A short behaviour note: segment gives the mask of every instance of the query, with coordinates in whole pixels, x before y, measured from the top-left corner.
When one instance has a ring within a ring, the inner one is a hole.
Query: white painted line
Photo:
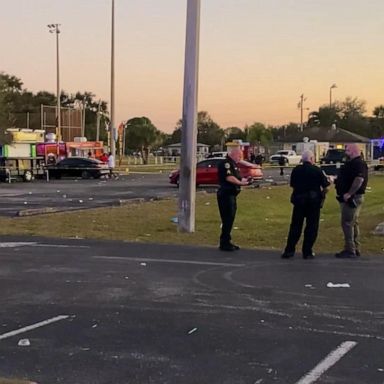
[[[9,332],[0,335],[0,340],[1,340],[14,336],[18,334],[24,333],[31,330],[50,324],[59,321],[66,319],[70,316],[67,315],[59,315],[59,316],[39,322],[19,329]]]
[[[38,244],[35,242],[3,242],[1,243],[0,244],[0,248],[13,248],[17,247],[30,246]]]
[[[31,247],[46,247],[65,248],[90,248],[90,246],[74,245],[54,244],[43,244],[35,242],[4,242],[0,243],[0,248],[14,248],[30,246]]]
[[[337,348],[333,351],[324,359],[311,371],[306,375],[299,380],[296,384],[309,384],[313,383],[319,379],[321,375],[335,364],[346,354],[354,347],[355,347],[357,343],[352,341],[347,341],[343,343]]]
[[[112,260],[116,260],[142,262],[147,262],[170,263],[188,264],[199,265],[204,265],[221,266],[240,267],[244,267],[246,264],[223,263],[213,262],[195,261],[187,260],[167,259],[163,259],[141,258],[130,257],[100,256],[93,256],[93,258],[100,259]]]

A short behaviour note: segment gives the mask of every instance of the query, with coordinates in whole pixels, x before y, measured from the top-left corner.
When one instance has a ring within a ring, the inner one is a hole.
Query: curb
[[[51,213],[61,212],[63,210],[62,209],[51,207],[44,207],[46,208],[41,208],[29,209],[21,210],[16,213],[16,216],[21,217],[37,215]]]

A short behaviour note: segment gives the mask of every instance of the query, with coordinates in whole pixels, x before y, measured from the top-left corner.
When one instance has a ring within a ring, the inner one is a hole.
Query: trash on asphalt
[[[188,330],[188,335],[189,335],[197,331],[197,328],[192,328],[189,332]]]
[[[350,284],[348,283],[336,283],[328,282],[327,285],[328,288],[350,288]]]
[[[25,205],[28,204],[25,200],[24,203]]]
[[[18,346],[30,346],[30,342],[29,339],[20,339],[18,343]]]
[[[147,263],[143,262],[139,264],[142,266],[147,266]]]
[[[92,327],[92,328],[96,328],[98,325],[99,324],[94,324]]]
[[[83,200],[79,200],[79,203],[83,203]]]

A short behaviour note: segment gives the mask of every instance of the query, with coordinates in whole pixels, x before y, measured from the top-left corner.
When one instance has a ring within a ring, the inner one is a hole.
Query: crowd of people
[[[344,237],[344,245],[342,250],[334,255],[338,258],[355,258],[361,256],[360,241],[359,217],[368,180],[368,167],[361,154],[358,144],[346,144],[347,161],[340,170],[339,174],[331,179],[324,174],[314,163],[314,155],[312,151],[303,151],[301,163],[292,170],[290,181],[292,192],[290,200],[293,208],[286,246],[281,256],[284,259],[294,258],[297,244],[302,234],[305,221],[305,226],[302,247],[302,258],[312,260],[315,256],[313,249],[318,233],[321,209],[332,181],[335,185],[337,198],[340,207],[341,225]],[[218,171],[220,187],[217,193],[217,200],[222,224],[219,249],[223,251],[235,251],[241,249],[231,241],[231,232],[237,209],[237,197],[242,187],[248,184],[248,180],[241,178],[237,165],[241,157],[241,150],[235,147],[229,151],[227,157],[218,165]]]

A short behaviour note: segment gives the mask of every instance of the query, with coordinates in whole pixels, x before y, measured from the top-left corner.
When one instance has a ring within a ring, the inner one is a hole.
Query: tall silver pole
[[[61,112],[60,93],[60,79],[59,58],[59,35],[60,31],[57,23],[56,25],[56,46],[57,66],[57,133],[56,131],[57,137],[57,142],[61,141]]]
[[[97,114],[96,131],[96,141],[99,141],[100,133],[100,129],[101,111],[101,99],[99,99],[98,109]]]
[[[303,93],[300,97],[301,100],[300,103],[301,114],[299,115],[301,116],[300,121],[300,129],[302,133],[303,129],[303,108],[304,96]]]
[[[111,31],[111,86],[110,109],[110,150],[115,159],[116,152],[115,141],[116,136],[115,119],[114,113],[115,105],[115,93],[114,84],[115,80],[114,67],[114,0],[112,0],[112,5],[111,3],[112,8]]]
[[[196,159],[197,137],[197,114],[198,80],[199,48],[200,14],[200,0],[187,0],[187,16],[186,35],[185,56],[184,79],[182,126],[180,177],[179,211],[178,218],[178,227],[179,231],[191,233],[195,231],[195,207],[196,185]]]

